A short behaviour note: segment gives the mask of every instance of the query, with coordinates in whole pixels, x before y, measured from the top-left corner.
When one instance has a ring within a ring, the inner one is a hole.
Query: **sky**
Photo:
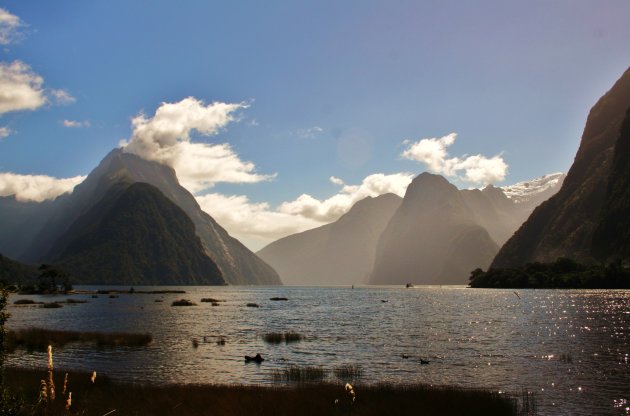
[[[188,1],[110,0],[106,2],[0,0],[0,196],[14,195],[21,200],[43,201],[71,191],[114,147],[174,167],[181,184],[194,194],[203,209],[254,251],[280,237],[334,221],[360,199],[392,191],[402,196],[412,177],[426,170],[443,175],[460,188],[507,185],[555,172],[566,172],[571,166],[589,110],[630,65],[630,3],[626,0],[480,1]]]

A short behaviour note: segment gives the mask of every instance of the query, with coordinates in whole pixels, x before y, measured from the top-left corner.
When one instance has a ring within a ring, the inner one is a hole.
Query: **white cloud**
[[[374,197],[390,192],[403,196],[407,186],[412,180],[412,174],[403,173],[391,175],[376,174],[366,177],[360,185],[348,186],[338,179],[337,184],[344,186],[339,193],[325,200],[319,200],[305,193],[295,200],[283,203],[277,209],[272,209],[268,203],[253,203],[244,195],[227,196],[216,193],[196,197],[202,209],[214,218],[234,236],[252,249],[256,250],[273,241],[283,237],[317,227],[336,220],[345,213],[358,201],[368,196]]]
[[[449,157],[447,149],[457,138],[456,132],[439,138],[425,138],[416,142],[406,141],[407,149],[402,153],[402,157],[424,163],[431,172],[442,174],[451,177],[456,177],[461,180],[478,184],[490,184],[504,180],[508,170],[508,166],[500,155],[496,155],[490,158],[480,155],[466,156],[462,159],[458,157]]]
[[[336,185],[340,185],[338,186],[344,185],[344,181],[339,178],[335,177],[336,176],[331,176],[329,179],[331,183],[335,184]]]
[[[279,208],[280,212],[293,215],[299,215],[303,217],[326,223],[334,221],[349,210],[356,202],[369,196],[373,197],[387,193],[394,193],[400,196],[403,196],[409,183],[410,183],[414,175],[407,173],[399,173],[387,175],[379,173],[370,175],[364,179],[360,185],[344,185],[340,192],[327,199],[321,200],[307,194],[303,194],[293,201],[282,203]]]
[[[78,176],[70,178],[63,178],[61,179],[43,175],[23,175],[10,173],[0,173],[0,196],[6,196],[15,195],[17,200],[22,201],[32,201],[41,202],[49,199],[53,199],[62,194],[72,192],[75,186],[84,180],[86,176]]]
[[[132,119],[133,132],[129,141],[122,141],[121,145],[125,152],[133,153],[143,158],[160,162],[174,168],[182,185],[194,193],[211,187],[218,182],[243,183],[254,183],[270,179],[275,175],[263,175],[255,172],[255,165],[251,162],[241,160],[228,143],[220,144],[196,143],[191,142],[190,134],[194,131],[202,135],[208,136],[216,134],[231,122],[237,120],[236,112],[248,106],[243,103],[232,104],[217,102],[206,105],[192,96],[175,103],[162,103],[151,119],[141,114]]]
[[[57,104],[64,105],[68,105],[76,102],[76,98],[72,96],[69,92],[61,89],[53,89],[48,92],[51,97],[53,102]]]
[[[11,63],[6,63],[0,62],[0,115],[11,111],[28,110],[34,110],[44,105],[47,101],[42,88],[43,78],[32,71],[28,65],[17,60]]]
[[[8,137],[12,132],[9,128],[5,126],[6,127],[0,127],[0,139],[2,139]]]
[[[21,34],[19,29],[23,26],[23,24],[19,17],[12,14],[6,10],[0,7],[0,45],[8,45],[18,40]]]
[[[297,136],[303,139],[311,139],[322,133],[324,129],[318,126],[315,126],[311,127],[302,129],[298,129],[295,133]]]
[[[268,203],[252,203],[246,196],[240,195],[228,196],[215,193],[206,195],[195,197],[202,209],[208,213],[234,236],[254,250],[258,249],[270,242],[288,235],[304,231],[322,225],[322,223],[299,215],[293,215],[277,211],[271,210]]]
[[[67,120],[63,120],[62,123],[64,127],[73,128],[77,128],[90,127],[91,125],[90,121],[87,120],[83,121]]]

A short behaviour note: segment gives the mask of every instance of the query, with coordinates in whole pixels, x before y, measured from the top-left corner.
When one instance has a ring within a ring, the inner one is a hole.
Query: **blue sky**
[[[175,167],[199,198],[201,205],[253,249],[280,236],[333,220],[358,198],[388,190],[402,192],[409,177],[428,169],[442,173],[459,187],[482,186],[486,182],[505,185],[570,168],[589,109],[630,64],[630,2],[620,1],[267,1],[210,2],[206,1],[0,1],[5,18],[0,17],[0,62],[13,81],[27,77],[40,100],[21,107],[13,101],[0,109],[0,173],[0,193],[5,195],[28,186],[62,189],[69,183],[54,180],[85,175],[112,149],[125,140],[131,150],[148,138],[131,124],[141,116],[148,131],[157,127],[156,111],[164,103],[178,104],[190,96],[197,101],[174,107],[178,115],[190,110],[203,117],[216,117],[214,103],[233,104],[209,125],[193,120],[174,141],[201,145],[185,147],[187,154],[199,163],[219,163],[218,167],[204,166],[196,176],[189,158],[174,161],[173,156],[144,155]],[[473,165],[481,175],[469,175]],[[24,175],[43,175],[37,181]]]

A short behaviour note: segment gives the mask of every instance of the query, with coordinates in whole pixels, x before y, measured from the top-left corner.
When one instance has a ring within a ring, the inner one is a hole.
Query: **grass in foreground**
[[[294,332],[289,332],[281,333],[271,332],[273,333],[268,333],[263,336],[264,341],[271,344],[279,344],[283,342],[287,344],[294,342],[299,342],[304,338],[301,334]]]
[[[23,329],[11,330],[7,331],[5,338],[5,351],[11,352],[18,348],[24,348],[30,351],[40,351],[44,352],[50,344],[60,347],[71,342],[93,342],[99,347],[138,346],[143,346],[149,344],[153,338],[150,334],[134,333],[117,333],[85,332],[61,330],[55,330],[39,328],[25,328]]]
[[[68,388],[72,393],[72,405],[69,412],[64,411],[65,402],[58,397],[49,407],[48,415],[102,415],[106,414],[119,415],[275,415],[389,415],[485,415],[519,415],[516,398],[486,391],[417,385],[405,386],[379,385],[371,386],[353,385],[357,400],[351,405],[351,399],[342,384],[321,383],[300,385],[293,387],[265,387],[202,385],[146,385],[117,383],[99,374],[94,384],[90,382],[90,373],[69,372]],[[35,406],[39,393],[40,380],[46,378],[46,370],[33,370],[6,368],[5,379],[9,387],[20,393],[30,406],[24,407],[22,415],[42,414],[42,409]],[[55,383],[59,391],[64,381],[64,371],[55,369]]]

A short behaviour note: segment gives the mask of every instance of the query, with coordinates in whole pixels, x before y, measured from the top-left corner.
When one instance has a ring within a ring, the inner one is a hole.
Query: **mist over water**
[[[50,301],[51,296],[11,295],[9,311],[12,315],[7,325],[11,329],[31,326],[73,330],[147,332],[152,334],[153,342],[147,347],[96,349],[91,345],[71,344],[55,351],[55,367],[59,369],[78,369],[106,374],[118,380],[157,383],[275,384],[272,373],[290,366],[321,366],[329,370],[331,380],[335,380],[332,370],[345,365],[358,365],[364,371],[359,383],[420,383],[481,388],[518,393],[524,390],[534,392],[540,414],[627,414],[623,400],[630,400],[629,354],[628,337],[630,333],[630,290],[518,290],[487,290],[458,287],[418,287],[411,289],[387,287],[331,288],[269,287],[185,287],[186,294],[123,294],[113,299],[105,295],[73,295],[68,297],[88,300],[87,304],[67,305],[59,309],[13,306],[13,301],[22,298]],[[7,357],[7,364],[45,368],[45,354],[19,351]],[[263,337],[267,332],[299,332],[305,338],[298,343],[272,345],[264,342]],[[244,363],[243,356],[258,353],[267,359],[260,365]],[[172,307],[171,302],[182,297],[198,303],[193,307]],[[206,296],[225,301],[216,306],[199,301]],[[288,301],[270,301],[276,296],[287,297]],[[226,340],[225,346],[216,344],[220,336]],[[259,308],[246,307],[247,303],[258,303]],[[139,290],[166,289],[160,288],[135,287]],[[429,360],[430,365],[420,365],[420,359]],[[198,348],[193,347],[192,338],[199,340]]]

